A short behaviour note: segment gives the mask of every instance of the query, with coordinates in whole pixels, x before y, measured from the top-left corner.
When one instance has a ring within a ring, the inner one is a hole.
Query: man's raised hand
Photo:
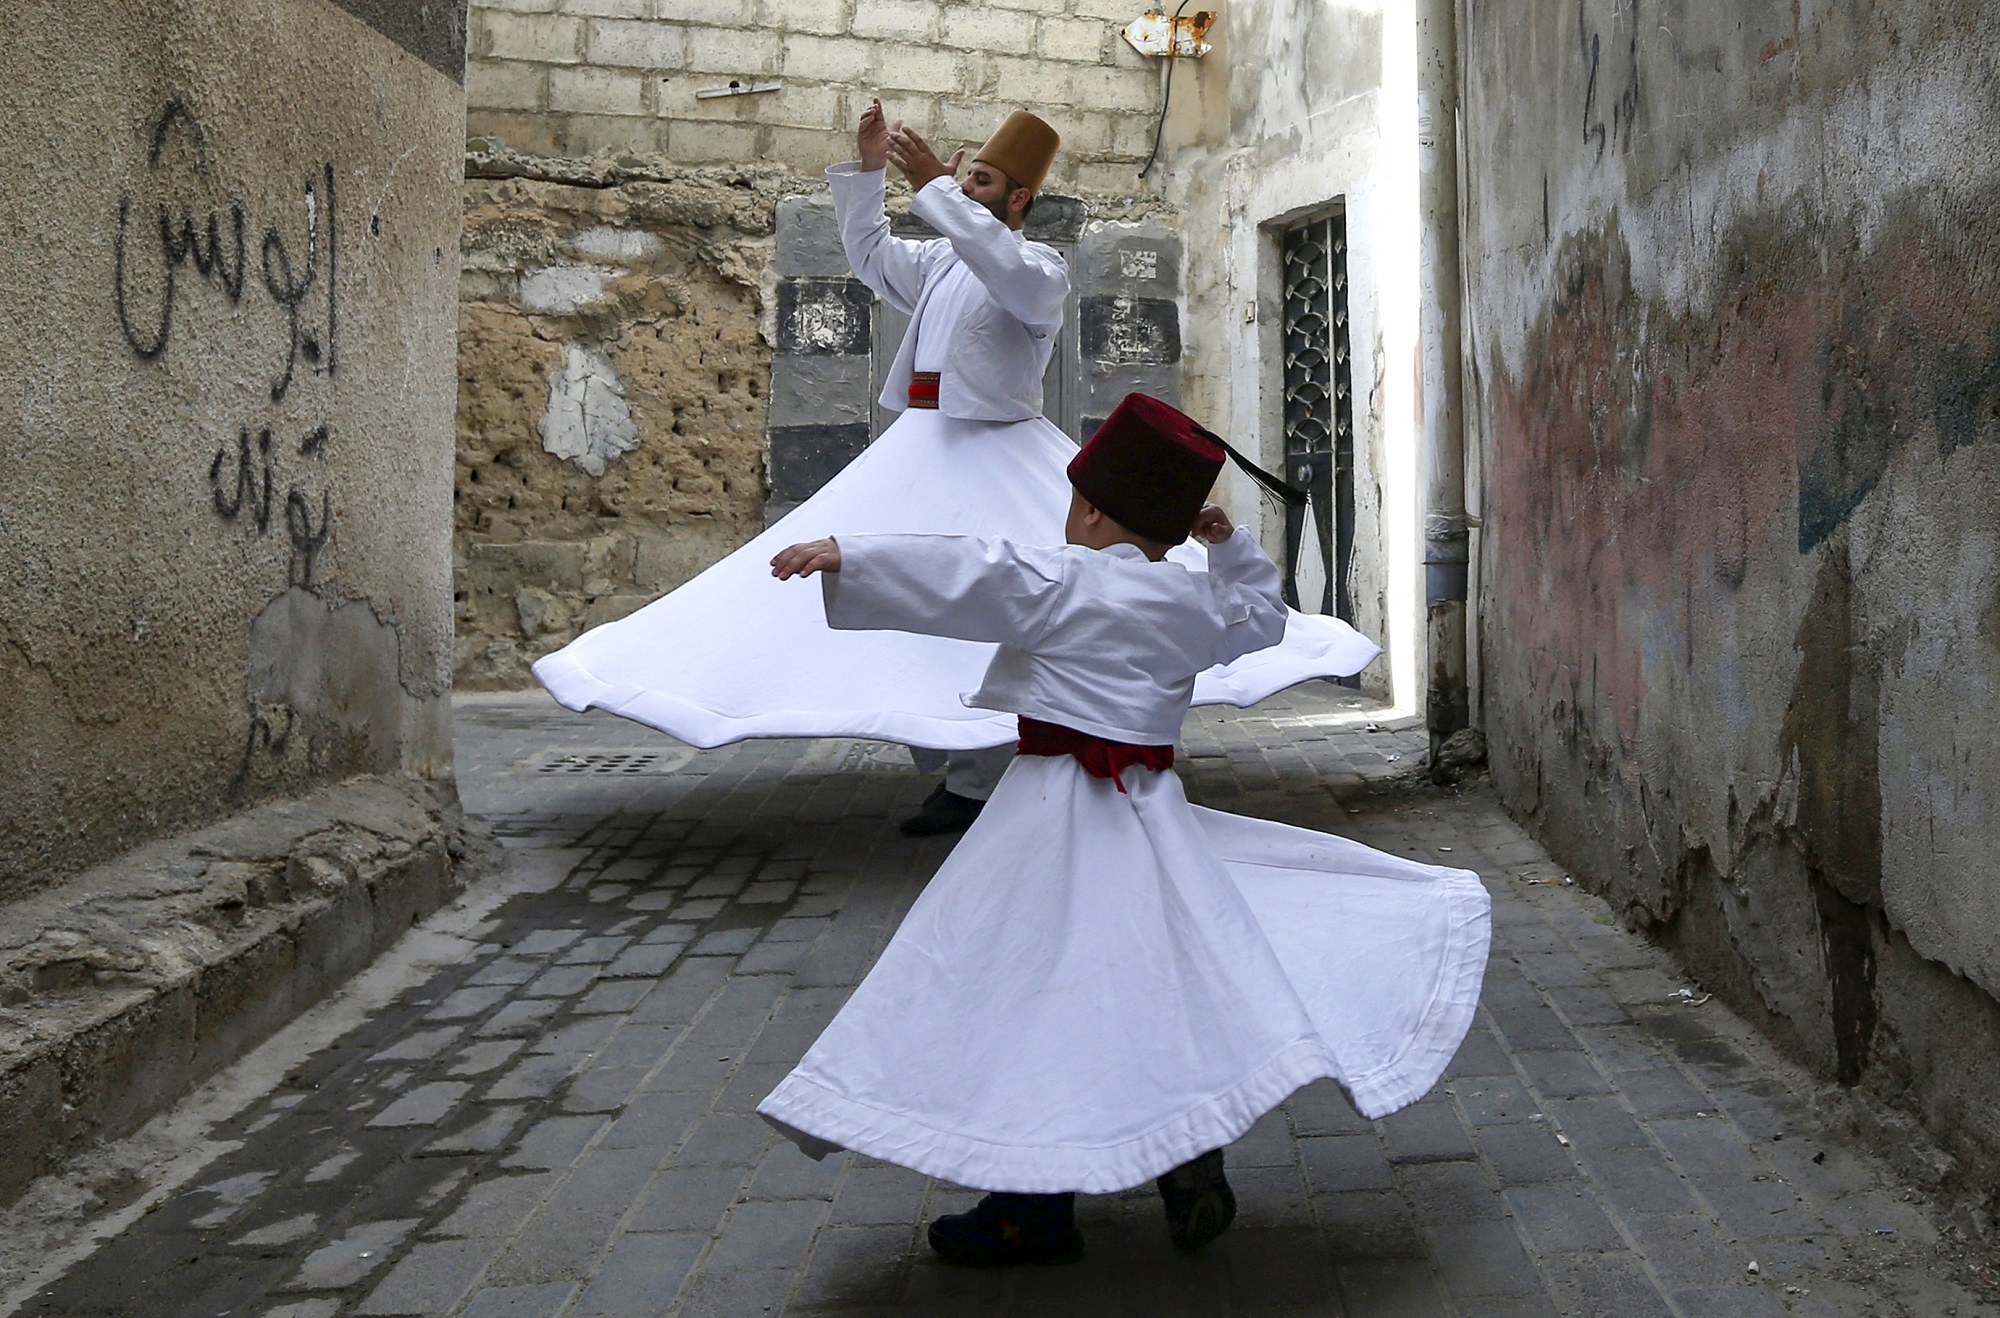
[[[906,178],[913,190],[920,189],[938,177],[955,176],[965,153],[963,147],[955,152],[948,163],[940,159],[927,141],[914,129],[899,123],[889,135],[888,158]]]
[[[882,170],[889,157],[890,133],[879,99],[875,98],[861,116],[857,132],[857,148],[863,172],[872,172]]]
[[[1224,510],[1213,503],[1204,505],[1195,521],[1192,531],[1193,536],[1210,544],[1220,544],[1233,534],[1234,528]]]
[[[825,538],[794,544],[779,552],[771,561],[773,575],[782,581],[795,576],[808,577],[819,571],[838,572],[841,566],[839,547],[834,539]]]

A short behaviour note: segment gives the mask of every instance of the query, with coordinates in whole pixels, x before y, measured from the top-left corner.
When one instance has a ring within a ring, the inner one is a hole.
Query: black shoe
[[[900,822],[899,828],[907,836],[932,836],[963,831],[976,819],[983,809],[985,802],[951,792],[944,784],[940,784],[923,802],[918,814]]]
[[[1236,1214],[1236,1200],[1224,1176],[1223,1151],[1218,1148],[1157,1178],[1156,1185],[1163,1199],[1170,1238],[1175,1247],[1185,1252],[1195,1252],[1224,1232]]]
[[[990,1267],[1023,1264],[1064,1264],[1081,1258],[1085,1244],[1073,1221],[1074,1194],[1040,1194],[990,1193],[969,1212],[939,1217],[928,1228],[929,1244],[945,1263],[969,1267]]]

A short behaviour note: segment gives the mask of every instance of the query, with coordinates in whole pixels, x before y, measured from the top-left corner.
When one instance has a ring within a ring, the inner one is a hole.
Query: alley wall
[[[386,6],[363,0],[201,0],[159,9],[107,0],[29,0],[11,8],[0,53],[0,112],[10,127],[0,154],[0,246],[14,256],[0,275],[0,355],[10,379],[0,438],[0,902],[29,893],[149,839],[361,772],[449,776],[451,424],[461,149],[460,20],[448,5]]]
[[[1463,21],[1468,410],[1484,467],[1484,720],[1500,790],[1578,873],[1681,954],[1700,981],[1764,1023],[1825,1074],[1925,1124],[1948,1152],[1928,1173],[1989,1196],[2000,1175],[2000,816],[1992,800],[2000,770],[2000,289],[2000,5],[1933,0],[1753,8],[1705,2],[1594,6],[1466,0]]]
[[[1221,6],[1211,55],[1179,65],[1168,124],[1170,151],[1155,172],[1166,197],[1184,216],[1189,294],[1184,382],[1189,408],[1232,436],[1251,436],[1265,466],[1297,480],[1285,457],[1286,297],[1281,245],[1287,228],[1333,216],[1346,234],[1344,290],[1336,290],[1352,367],[1353,528],[1358,532],[1350,563],[1351,622],[1389,651],[1362,675],[1363,689],[1388,697],[1399,650],[1417,642],[1413,626],[1391,616],[1388,545],[1392,522],[1415,527],[1414,490],[1389,468],[1391,407],[1409,415],[1409,367],[1392,371],[1382,299],[1396,296],[1393,253],[1406,248],[1414,211],[1399,206],[1395,181],[1384,173],[1382,111],[1383,13],[1376,0],[1330,4],[1315,0],[1254,0]],[[1230,477],[1237,509],[1258,526],[1266,550],[1283,563],[1286,547],[1282,507],[1259,498],[1251,481]],[[1312,584],[1331,568],[1308,546],[1302,591],[1311,610]]]

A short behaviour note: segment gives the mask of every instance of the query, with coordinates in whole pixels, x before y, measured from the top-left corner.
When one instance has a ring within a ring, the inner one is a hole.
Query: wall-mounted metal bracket
[[[1122,35],[1135,50],[1144,55],[1155,57],[1201,57],[1213,48],[1202,39],[1218,17],[1213,11],[1199,11],[1191,16],[1170,18],[1156,10],[1149,10],[1122,30]]]
[[[740,80],[732,79],[727,86],[699,89],[695,92],[697,99],[707,99],[763,93],[779,90],[783,84],[779,80],[751,83]]]

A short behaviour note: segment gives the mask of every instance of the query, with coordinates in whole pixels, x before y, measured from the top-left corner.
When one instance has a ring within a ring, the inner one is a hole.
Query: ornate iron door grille
[[[1283,293],[1283,422],[1287,477],[1308,490],[1307,507],[1287,507],[1284,592],[1287,602],[1300,609],[1297,574],[1309,517],[1326,578],[1321,600],[1311,602],[1316,611],[1353,621],[1350,573],[1354,534],[1352,374],[1349,337],[1346,244],[1344,213],[1287,228],[1282,235]]]

